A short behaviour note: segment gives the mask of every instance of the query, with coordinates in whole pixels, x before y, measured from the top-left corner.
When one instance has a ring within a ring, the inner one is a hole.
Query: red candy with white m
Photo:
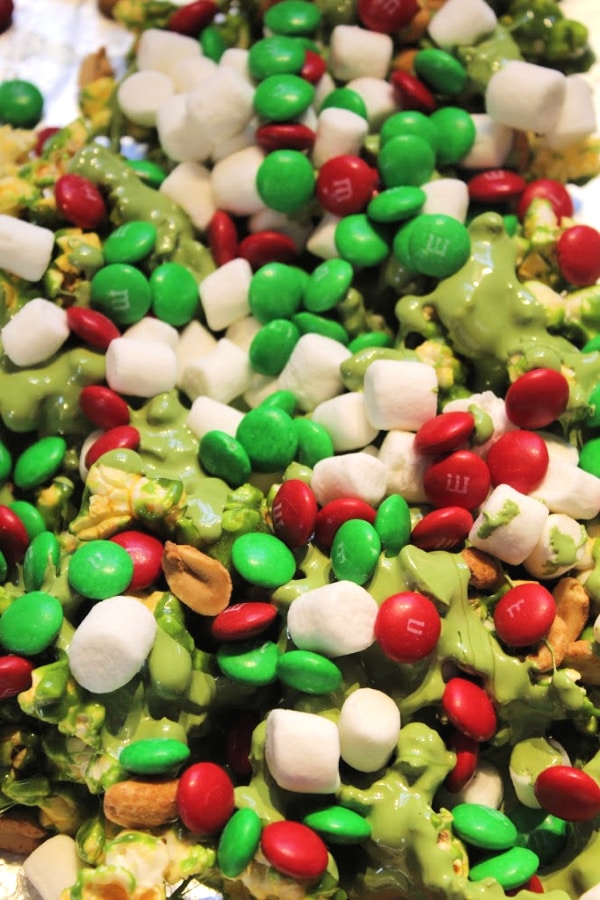
[[[429,501],[435,507],[457,506],[470,510],[479,506],[487,496],[491,482],[489,468],[481,457],[469,450],[459,450],[433,463],[426,469],[423,479],[424,488]]]
[[[414,663],[427,657],[435,648],[441,633],[441,619],[433,602],[422,594],[412,591],[404,591],[388,597],[380,606],[375,623],[375,637],[384,654],[395,662],[402,663]]]
[[[551,593],[538,582],[527,582],[513,587],[499,600],[494,611],[494,625],[497,633],[501,640],[514,647],[523,647],[536,643],[544,638],[548,633],[556,614],[556,603]]]

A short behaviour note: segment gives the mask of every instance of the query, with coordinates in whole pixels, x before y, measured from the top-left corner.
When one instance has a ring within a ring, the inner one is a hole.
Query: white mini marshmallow
[[[371,131],[378,131],[383,123],[389,116],[398,111],[395,92],[392,84],[386,80],[365,75],[348,82],[346,87],[358,93],[363,100],[366,106],[369,126]]]
[[[219,62],[220,67],[226,66],[235,70],[237,74],[243,77],[254,87],[254,82],[250,73],[248,60],[249,52],[247,49],[239,47],[228,47],[221,56]]]
[[[340,747],[338,731],[335,723],[329,719],[316,714],[288,709],[274,709],[269,712],[266,722],[265,757],[269,771],[278,785],[284,789],[300,793],[326,794],[335,792],[340,787],[339,768]]]
[[[79,453],[78,466],[78,470],[81,481],[85,483],[89,470],[85,462],[89,449],[104,432],[102,429],[96,429],[87,435],[83,442]]]
[[[566,77],[556,70],[543,66],[518,60],[509,60],[496,72],[492,75],[487,85],[485,97],[486,111],[495,121],[515,129],[537,132],[543,134],[550,131],[556,126],[566,92]]]
[[[380,79],[385,79],[392,59],[393,43],[390,35],[365,29],[354,25],[336,25],[331,32],[329,48],[329,68],[334,79],[345,82],[365,75]]]
[[[182,374],[186,366],[195,360],[200,358],[212,350],[218,341],[209,330],[197,320],[192,320],[183,330],[180,334],[176,348],[177,366],[177,386],[180,387]]]
[[[279,390],[279,383],[277,378],[260,374],[255,372],[251,377],[249,386],[242,396],[245,403],[251,408],[255,408],[275,392]]]
[[[359,497],[372,505],[377,506],[385,496],[387,479],[386,469],[381,461],[375,456],[365,451],[361,451],[319,460],[314,467],[310,484],[320,506],[334,499],[349,496]]]
[[[252,372],[247,353],[228,339],[222,337],[211,351],[199,359],[188,364],[183,370],[181,376],[181,390],[193,401],[199,396],[206,396],[223,403],[228,403],[243,394],[249,385]]]
[[[493,32],[497,23],[496,15],[485,0],[446,0],[445,4],[435,12],[428,26],[429,35],[438,46],[444,49],[450,49],[458,45],[475,45],[479,39]]]
[[[70,335],[66,311],[49,300],[39,297],[29,301],[22,306],[0,331],[0,339],[5,353],[16,366],[32,366],[47,360],[60,349]]]
[[[176,328],[166,322],[151,316],[145,316],[122,333],[122,337],[131,340],[155,340],[166,344],[175,351],[179,342],[179,334]]]
[[[177,379],[177,358],[174,350],[162,341],[146,339],[142,340],[131,340],[121,337],[111,341],[105,355],[106,379],[109,386],[118,393],[145,398],[150,398],[173,389]]]
[[[156,118],[156,128],[161,147],[170,159],[176,162],[202,162],[207,160],[212,153],[213,145],[210,135],[203,127],[193,120],[187,109],[186,99],[184,94],[176,94],[170,98],[157,109]]]
[[[47,228],[33,224],[9,215],[0,214],[0,267],[17,276],[31,282],[35,282],[41,279],[49,265],[54,245],[54,232]]]
[[[71,836],[64,834],[55,834],[36,847],[23,862],[23,872],[29,883],[35,890],[42,900],[60,900],[63,892],[72,887],[77,879],[79,871],[83,864],[78,854],[76,842]]]
[[[256,129],[256,123],[254,119],[241,131],[236,133],[230,137],[219,142],[213,145],[211,157],[212,161],[216,163],[235,153],[245,149],[256,145],[255,135]]]
[[[445,808],[450,809],[461,803],[475,803],[499,810],[503,800],[504,792],[502,777],[497,767],[486,760],[480,759],[473,775],[466,785],[460,791],[452,793],[442,788],[435,796]]]
[[[369,130],[369,126],[367,120],[358,114],[346,109],[334,107],[328,107],[319,114],[317,122],[316,136],[311,155],[314,166],[319,169],[327,160],[337,156],[347,154],[357,155]]]
[[[542,533],[549,512],[547,507],[539,501],[517,491],[507,484],[500,484],[490,494],[480,508],[480,512],[474,522],[468,537],[469,541],[476,547],[498,557],[501,561],[514,565],[521,564],[533,550]]]
[[[321,586],[299,595],[291,604],[288,611],[287,624],[291,639],[299,649],[313,651],[331,658],[363,651],[374,643],[374,625],[378,610],[378,605],[365,588],[353,582],[343,580]]]
[[[212,171],[212,183],[216,206],[221,209],[239,216],[251,215],[265,206],[258,193],[256,186],[257,173],[265,157],[264,152],[257,146],[250,146],[236,152],[217,162]]]
[[[545,135],[545,143],[553,150],[563,150],[581,141],[596,131],[597,121],[592,88],[588,81],[579,75],[574,74],[566,77],[566,95],[555,126]]]
[[[340,255],[335,242],[335,236],[336,230],[341,218],[330,213],[326,213],[321,219],[307,239],[306,248],[310,253],[324,260],[328,259],[339,258]]]
[[[260,331],[263,326],[253,315],[248,315],[243,318],[237,320],[230,325],[227,329],[224,336],[246,352],[248,353],[255,335]]]
[[[600,478],[579,468],[574,466],[569,462],[550,460],[546,473],[541,483],[531,492],[531,496],[545,503],[550,511],[556,513],[563,513],[577,519],[590,520],[600,513]]]
[[[414,432],[391,430],[386,435],[381,445],[378,457],[386,472],[386,494],[397,493],[410,503],[418,503],[427,502],[427,497],[423,483],[424,473],[429,463],[428,459],[416,451],[414,446],[415,436]]]
[[[176,93],[186,93],[196,88],[207,80],[210,75],[216,70],[217,64],[210,58],[203,56],[185,58],[175,62],[170,72],[172,81],[175,87]]]
[[[109,693],[127,684],[140,670],[152,648],[156,632],[156,621],[151,611],[139,600],[131,596],[119,595],[96,603],[77,628],[68,648],[69,665],[74,678],[81,686],[93,693]]]
[[[248,300],[249,288],[253,273],[250,264],[246,259],[240,257],[232,260],[219,267],[203,279],[199,287],[200,298],[209,328],[213,331],[222,331],[234,322],[247,316],[250,311]]]
[[[585,553],[587,542],[587,533],[584,526],[572,517],[558,513],[553,513],[548,516],[541,534],[534,548],[522,564],[531,575],[541,580],[557,578],[577,565]]]
[[[416,431],[427,421],[436,415],[438,383],[435,368],[429,364],[407,360],[377,359],[370,364],[366,370],[364,380],[364,389],[367,417],[373,427],[385,430],[394,429]]]
[[[424,214],[444,214],[456,219],[463,224],[466,219],[469,203],[469,195],[466,183],[460,179],[452,178],[439,178],[431,181],[421,186],[427,196],[420,212]]]
[[[506,414],[505,403],[504,399],[495,395],[491,390],[473,394],[468,397],[450,401],[443,408],[443,412],[468,411],[470,407],[474,406],[490,417],[493,428],[491,436],[482,444],[474,444],[472,448],[474,452],[485,458],[489,447],[504,434],[517,428],[509,420]]]
[[[137,69],[142,70],[151,70],[158,71],[170,76],[173,67],[183,59],[188,58],[199,57],[202,52],[199,42],[194,38],[182,35],[172,31],[151,28],[142,31],[137,45],[136,56]]]
[[[281,389],[288,390],[295,395],[300,409],[307,412],[312,410],[320,403],[343,392],[343,385],[340,372],[341,363],[352,355],[346,346],[335,340],[315,333],[307,333],[300,338],[279,377]]]
[[[374,772],[385,766],[397,743],[400,732],[400,713],[398,707],[391,697],[382,691],[370,688],[359,688],[351,693],[344,702],[341,709],[338,724],[341,757],[349,765],[360,772]]]
[[[121,111],[131,122],[144,127],[155,127],[158,109],[175,94],[175,87],[171,78],[162,72],[146,70],[136,72],[130,75],[121,82],[117,91],[117,102]]]
[[[600,882],[590,888],[580,895],[579,900],[600,900]]]
[[[197,162],[190,161],[181,163],[172,170],[162,183],[159,190],[180,206],[188,215],[193,225],[201,230],[205,230],[217,209],[212,187],[212,182],[209,169]]]
[[[218,66],[210,76],[198,87],[186,95],[187,110],[195,122],[207,130],[214,144],[232,137],[247,126],[254,114],[253,104],[254,90],[247,80],[232,68]]]
[[[208,432],[214,430],[220,430],[234,438],[244,414],[240,411],[229,405],[205,396],[200,396],[193,402],[185,423],[200,440]]]
[[[476,132],[474,143],[468,153],[461,159],[460,164],[462,168],[471,169],[490,169],[502,167],[512,148],[515,134],[514,129],[495,121],[486,113],[473,113],[471,116]]]
[[[378,429],[371,427],[366,415],[364,394],[360,392],[347,392],[323,402],[314,409],[311,416],[312,421],[324,427],[331,437],[335,451],[341,453],[361,449],[374,440],[378,434]]]
[[[543,439],[547,447],[550,462],[561,462],[575,466],[578,466],[579,460],[579,453],[576,446],[564,438],[539,429],[538,433]]]

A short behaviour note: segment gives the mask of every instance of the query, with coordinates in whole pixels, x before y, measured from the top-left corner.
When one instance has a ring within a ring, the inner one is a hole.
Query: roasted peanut
[[[162,566],[168,585],[177,598],[195,612],[202,615],[215,616],[226,608],[230,600],[232,589],[231,575],[223,565],[191,545],[182,545],[167,541],[165,545],[162,561]]]
[[[147,781],[140,779],[129,779],[117,783],[108,788],[104,796],[103,807],[106,818],[118,825],[128,828],[153,828],[168,824],[177,818],[177,804],[176,800],[178,779],[158,779]]]

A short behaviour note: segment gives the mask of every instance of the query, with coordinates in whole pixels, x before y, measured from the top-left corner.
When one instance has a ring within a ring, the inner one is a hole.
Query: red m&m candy
[[[494,626],[500,639],[511,646],[518,647],[528,646],[541,640],[547,635],[556,614],[556,603],[551,593],[538,582],[527,582],[515,586],[505,593],[495,606],[494,613]]]
[[[141,590],[153,584],[162,575],[162,558],[164,550],[164,545],[158,538],[136,530],[127,530],[114,535],[110,540],[120,545],[131,556],[133,563],[133,575],[127,590]]]
[[[120,426],[129,424],[130,418],[129,408],[124,399],[110,388],[100,385],[90,385],[82,388],[79,397],[79,406],[88,420],[98,428],[107,430]]]
[[[427,86],[416,76],[401,69],[397,69],[392,74],[390,79],[399,107],[404,110],[417,110],[424,113],[429,114],[437,108],[437,101]]]
[[[238,256],[239,248],[236,226],[230,215],[223,210],[216,210],[211,218],[207,228],[207,234],[209,245],[215,264],[219,267],[233,260]]]
[[[256,143],[268,152],[280,149],[292,149],[302,151],[312,150],[317,134],[311,129],[301,123],[267,123],[259,127],[255,133]]]
[[[565,280],[576,286],[587,286],[595,284],[600,277],[600,234],[596,229],[586,225],[579,224],[565,230],[556,243],[556,252],[560,271]]]
[[[314,533],[318,510],[316,499],[313,491],[306,483],[298,479],[290,479],[282,484],[275,496],[272,506],[272,518],[275,535],[287,544],[292,549],[300,547],[306,544]]]
[[[328,862],[328,854],[326,846],[320,836],[305,824],[299,822],[282,820],[268,824],[264,827],[261,837],[261,849],[270,864],[283,874],[296,879],[317,879],[325,872]]]
[[[317,84],[321,78],[325,73],[327,69],[327,65],[325,60],[322,55],[308,48],[305,53],[305,60],[300,73],[301,77],[313,84]]]
[[[473,524],[473,516],[468,510],[457,506],[449,506],[433,510],[425,515],[413,528],[411,534],[411,543],[423,550],[452,550],[458,547],[467,537]]]
[[[479,506],[488,494],[491,482],[490,473],[487,465],[481,457],[469,450],[458,450],[453,453],[430,465],[424,472],[423,483],[428,500],[436,507],[457,506],[470,510]]]
[[[351,497],[344,497],[327,502],[318,512],[315,525],[315,541],[322,550],[329,550],[338,529],[345,522],[351,519],[362,519],[374,525],[377,511],[365,501],[359,498]]]
[[[533,429],[543,428],[555,421],[566,409],[569,398],[569,385],[563,374],[553,369],[541,367],[529,371],[518,377],[509,387],[505,399],[506,414],[511,423],[522,428]]]
[[[538,775],[534,787],[535,796],[543,809],[560,818],[570,821],[587,821],[600,814],[600,787],[595,779],[582,770],[574,767],[559,765],[547,768]]]
[[[211,23],[218,9],[217,4],[209,0],[196,0],[196,1],[180,7],[172,12],[167,22],[167,29],[174,32],[196,38],[205,27]]]
[[[204,835],[214,835],[222,829],[234,811],[234,788],[228,774],[222,767],[210,762],[201,762],[192,765],[183,772],[179,780],[177,792],[177,804],[179,816],[184,824],[190,831]]]
[[[316,194],[317,198],[325,210],[337,216],[344,216],[360,212],[364,209],[373,196],[373,191],[377,176],[368,164],[359,157],[347,154],[334,157],[326,161],[322,166],[317,177],[316,188]]]
[[[522,493],[527,494],[537,487],[545,476],[549,462],[549,456],[546,444],[541,436],[535,432],[524,430],[514,430],[504,434],[490,447],[486,459],[493,485],[507,484]]]
[[[439,455],[453,451],[466,442],[470,437],[474,429],[474,417],[470,412],[453,411],[435,416],[423,424],[415,434],[414,449],[425,455]]]
[[[120,331],[111,319],[96,310],[92,310],[84,307],[70,307],[67,311],[67,323],[71,331],[87,344],[100,350],[106,350],[113,339],[120,337]]]
[[[519,197],[527,185],[522,176],[510,170],[502,169],[491,169],[480,173],[471,178],[467,184],[470,199],[475,202],[484,203],[504,202]]]
[[[31,686],[33,666],[31,662],[24,658],[13,654],[0,656],[0,700],[8,699],[27,689]]]
[[[417,0],[358,0],[358,16],[362,24],[372,31],[392,34],[405,27],[409,24],[420,8]]]
[[[495,734],[497,723],[496,713],[491,700],[481,687],[465,678],[455,677],[447,681],[442,698],[442,707],[449,720],[455,728],[467,736],[481,742],[489,740]]]
[[[26,528],[19,516],[6,505],[0,505],[0,552],[3,553],[6,560],[11,565],[23,559],[30,541]]]
[[[288,235],[275,231],[265,230],[248,235],[240,242],[238,255],[248,261],[254,271],[271,262],[291,263],[297,258],[297,251],[293,240]]]
[[[459,731],[455,731],[448,740],[448,746],[456,755],[456,762],[454,767],[448,774],[444,783],[445,788],[452,793],[458,793],[469,782],[475,771],[479,757],[479,742],[473,738],[464,734]]]
[[[574,211],[573,201],[570,194],[564,184],[553,179],[537,179],[529,183],[521,195],[517,209],[517,213],[520,219],[524,218],[528,208],[534,199],[539,198],[549,201],[555,214],[559,220],[563,217],[572,218]]]
[[[273,604],[259,601],[250,601],[230,605],[215,617],[211,624],[211,633],[214,639],[222,641],[243,640],[254,637],[263,632],[273,622],[277,615],[277,609]]]
[[[102,224],[106,218],[106,208],[103,196],[95,184],[85,177],[74,174],[64,174],[56,181],[54,191],[57,208],[68,221],[82,229],[93,230]]]
[[[103,434],[91,445],[85,457],[85,465],[89,468],[103,455],[111,450],[120,449],[126,449],[137,450],[140,444],[141,437],[139,431],[131,425],[121,425],[110,429]]]
[[[423,659],[434,650],[441,632],[441,622],[439,614],[433,602],[422,594],[412,591],[404,591],[388,597],[380,606],[375,622],[375,637],[384,654],[394,661],[400,663],[413,663]]]

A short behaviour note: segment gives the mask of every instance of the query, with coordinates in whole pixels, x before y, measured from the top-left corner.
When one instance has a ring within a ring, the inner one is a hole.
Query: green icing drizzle
[[[520,512],[518,504],[512,500],[506,500],[497,514],[492,515],[484,510],[482,514],[484,520],[477,530],[477,536],[482,539],[489,538],[497,529],[510,523]]]

